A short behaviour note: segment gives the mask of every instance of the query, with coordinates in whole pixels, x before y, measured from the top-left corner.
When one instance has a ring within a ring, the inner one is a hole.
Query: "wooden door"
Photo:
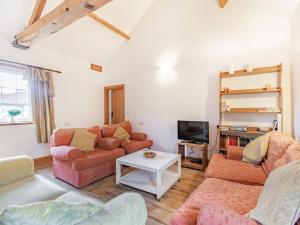
[[[115,86],[109,86],[104,88],[104,116],[104,120],[105,124],[111,124],[109,123],[115,124],[121,122],[125,120],[125,91],[124,93],[125,88],[124,85],[117,85]]]

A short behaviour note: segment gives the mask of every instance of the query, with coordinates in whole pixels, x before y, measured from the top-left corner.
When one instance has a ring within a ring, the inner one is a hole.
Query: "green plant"
[[[15,118],[13,117],[17,116],[21,114],[21,110],[17,109],[12,109],[8,110],[8,114],[11,118]]]

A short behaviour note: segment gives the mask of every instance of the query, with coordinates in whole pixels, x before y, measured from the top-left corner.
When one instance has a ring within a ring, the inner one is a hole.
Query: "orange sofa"
[[[147,140],[147,135],[142,133],[132,133],[130,122],[123,122],[116,125],[110,125],[106,126],[101,130],[99,126],[95,126],[87,129],[88,131],[97,135],[94,151],[88,152],[83,152],[71,146],[70,146],[74,133],[74,129],[59,129],[55,130],[51,138],[51,153],[53,157],[53,170],[54,176],[78,188],[81,188],[102,178],[115,173],[116,159],[132,152],[151,147],[153,143],[151,140]],[[115,130],[118,126],[121,126],[131,134],[131,140],[130,142],[118,140],[112,137]]]
[[[256,206],[258,198],[263,188],[264,183],[271,171],[292,161],[300,159],[300,143],[296,142],[289,136],[279,132],[271,132],[269,146],[266,158],[262,165],[254,165],[241,161],[242,153],[242,149],[234,147],[229,148],[227,156],[215,154],[211,160],[205,174],[206,179],[199,186],[176,212],[171,219],[171,225],[258,225],[255,221],[243,216]]]

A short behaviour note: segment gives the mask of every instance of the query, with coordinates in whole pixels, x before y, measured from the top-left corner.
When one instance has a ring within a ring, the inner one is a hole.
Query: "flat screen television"
[[[209,122],[201,121],[178,121],[178,139],[190,142],[202,143],[206,143],[209,144]]]

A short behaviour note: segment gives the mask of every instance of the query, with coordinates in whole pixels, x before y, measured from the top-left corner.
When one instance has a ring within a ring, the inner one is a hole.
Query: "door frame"
[[[125,112],[125,85],[123,84],[119,84],[121,85],[116,85],[108,86],[104,87],[104,125],[110,124],[109,123],[109,91],[112,90],[123,89],[124,95],[124,114]]]

